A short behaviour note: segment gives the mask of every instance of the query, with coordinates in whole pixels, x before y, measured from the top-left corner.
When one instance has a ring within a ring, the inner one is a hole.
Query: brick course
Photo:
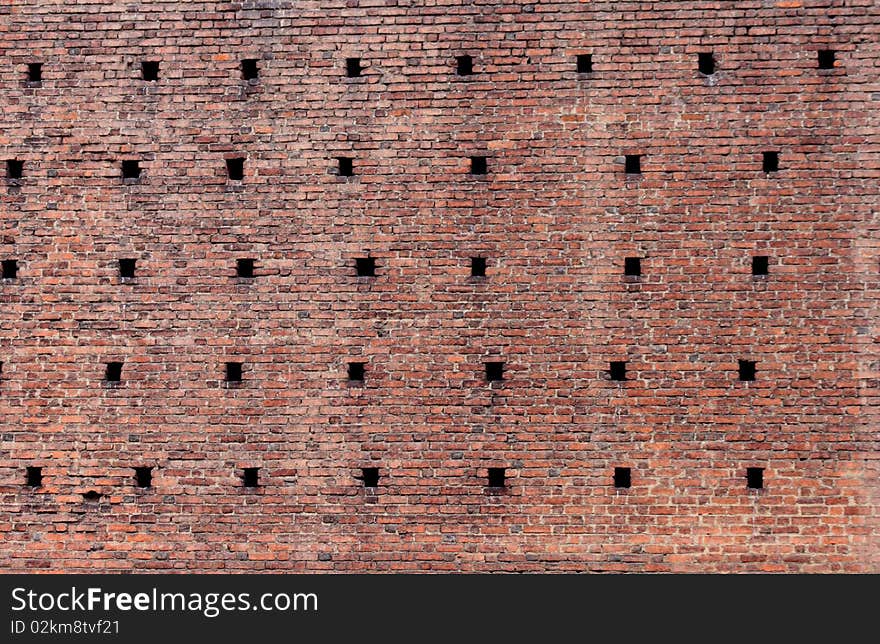
[[[30,0],[0,5],[0,158],[23,161],[21,178],[0,179],[0,259],[17,259],[17,276],[0,282],[0,553],[5,571],[689,571],[880,572],[880,239],[878,235],[880,8],[875,0],[745,0],[737,2],[241,2],[80,0],[74,4]],[[375,277],[357,277],[356,258],[375,258]],[[229,180],[226,159],[244,158],[242,181]],[[486,382],[486,362],[504,362],[503,380]],[[762,490],[746,487],[749,467],[764,468]],[[756,362],[755,381],[738,380],[740,360]],[[348,381],[348,363],[365,363],[364,383]],[[488,468],[505,468],[505,487],[489,487]],[[614,487],[616,467],[631,468],[631,487]],[[158,81],[143,81],[143,61],[159,61]],[[237,277],[237,260],[254,259],[254,278]],[[779,152],[779,170],[763,172],[763,152]],[[625,174],[625,155],[641,155],[641,174]],[[123,362],[119,384],[104,381],[109,362]],[[137,259],[134,278],[120,278],[120,258]],[[486,277],[471,277],[471,257],[486,257]],[[226,382],[228,362],[242,362],[242,382]],[[151,487],[137,487],[136,467],[152,467]],[[699,73],[699,53],[713,54],[715,74]],[[752,275],[752,257],[768,256],[768,275]],[[626,257],[640,257],[641,276],[624,276]],[[26,467],[42,467],[42,486],[28,487]],[[140,178],[122,179],[125,160],[139,161]],[[834,50],[834,68],[819,69],[818,50]],[[243,79],[242,60],[257,60],[258,78]],[[458,56],[472,56],[473,75],[457,74]],[[244,487],[244,468],[259,468],[259,486]],[[577,73],[577,55],[591,53],[592,73]],[[378,487],[364,487],[363,468],[378,468]],[[626,361],[626,380],[611,380],[609,365]],[[346,58],[361,58],[362,75],[347,77]],[[474,156],[487,156],[487,174],[470,174]],[[339,176],[339,158],[353,158],[353,176]],[[31,63],[42,63],[40,83],[27,80]]]

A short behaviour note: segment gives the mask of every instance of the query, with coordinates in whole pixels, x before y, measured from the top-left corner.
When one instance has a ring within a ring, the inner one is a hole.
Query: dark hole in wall
[[[18,263],[16,259],[2,260],[0,264],[0,275],[2,275],[2,279],[16,279],[18,275]]]
[[[473,75],[473,58],[469,55],[461,55],[456,57],[457,68],[457,74],[461,76]]]
[[[236,276],[240,278],[253,278],[254,276],[255,260],[251,258],[240,258],[236,260]]]
[[[609,367],[609,373],[611,380],[618,381],[622,381],[626,380],[626,361],[611,361]]]
[[[487,381],[500,381],[504,379],[504,369],[505,363],[494,361],[484,363],[485,369],[485,376]]]
[[[714,57],[712,53],[698,53],[698,69],[701,74],[707,75],[711,75],[715,73],[716,65]]]
[[[225,367],[225,378],[227,382],[242,382],[242,369],[243,363],[239,362],[226,362]]]
[[[135,276],[136,262],[136,258],[121,258],[118,260],[119,266],[119,277],[126,279],[133,279]]]
[[[615,467],[613,479],[614,481],[614,487],[619,488],[631,488],[631,468],[627,467]]]
[[[255,467],[243,468],[243,483],[244,487],[249,487],[251,488],[259,486],[259,468]]]
[[[375,258],[369,257],[355,258],[356,270],[357,277],[373,277],[376,275],[375,271],[376,269]]]
[[[578,73],[590,73],[593,71],[593,67],[592,54],[580,54],[576,56],[576,65]]]
[[[106,382],[117,383],[121,381],[121,375],[123,366],[123,362],[109,362],[106,364],[105,377]]]
[[[234,181],[241,181],[244,177],[244,165],[245,159],[242,157],[238,157],[234,158],[227,158],[226,163],[228,178]]]
[[[348,380],[352,382],[363,382],[365,379],[365,363],[361,362],[349,362],[347,369]]]
[[[817,63],[819,69],[831,69],[835,68],[836,54],[834,50],[824,49],[822,50],[818,50],[817,55]]]
[[[487,477],[487,486],[491,488],[503,488],[506,484],[506,468],[492,467],[494,468],[488,468]]]
[[[354,176],[353,163],[353,158],[349,157],[337,157],[338,165],[338,175],[347,177]]]
[[[361,468],[361,477],[364,487],[369,488],[374,488],[378,486],[379,482],[379,468],[374,467]]]
[[[768,275],[769,269],[769,257],[765,256],[752,256],[752,275],[757,276],[764,276]]]
[[[134,468],[135,472],[136,486],[143,488],[148,488],[152,486],[152,467],[143,466]]]
[[[642,173],[641,164],[642,155],[625,155],[625,173],[632,175]]]
[[[7,178],[15,180],[22,179],[23,177],[23,170],[24,164],[23,160],[11,159],[6,162],[7,170]]]
[[[122,160],[122,176],[124,180],[135,180],[140,178],[141,174],[141,169],[138,160]]]
[[[96,501],[100,499],[102,495],[98,491],[94,490],[90,490],[82,494],[84,500],[89,501]]]
[[[33,63],[29,63],[27,73],[27,79],[29,83],[41,83],[43,76],[43,64],[38,62]]]
[[[739,360],[738,372],[739,380],[744,381],[754,381],[756,378],[756,362],[747,360]]]
[[[42,467],[28,466],[26,469],[26,485],[30,487],[40,487],[42,484],[43,473],[42,475]]]
[[[762,168],[765,173],[775,172],[779,170],[779,153],[775,151],[764,151],[762,157]]]
[[[486,275],[487,261],[485,257],[471,257],[471,277],[485,277]]]
[[[636,257],[626,257],[624,261],[624,274],[627,276],[641,276],[641,263],[640,258]]]
[[[245,59],[241,61],[241,67],[242,79],[250,81],[258,79],[259,75],[258,59]]]
[[[362,72],[361,59],[354,57],[346,58],[346,77],[357,77],[361,76]]]
[[[487,157],[483,156],[471,156],[471,166],[470,173],[474,175],[483,175],[487,174]]]
[[[157,81],[159,72],[159,61],[142,61],[141,65],[142,79],[146,81]]]
[[[764,468],[751,467],[747,469],[747,486],[751,489],[763,489],[763,480]]]

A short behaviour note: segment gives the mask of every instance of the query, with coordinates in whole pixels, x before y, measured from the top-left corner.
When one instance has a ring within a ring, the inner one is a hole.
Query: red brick
[[[325,7],[277,0],[258,9],[213,2],[145,2],[129,7],[97,2],[37,3],[0,13],[6,65],[0,71],[0,145],[6,158],[25,160],[24,179],[1,184],[0,256],[19,260],[19,278],[0,285],[0,550],[6,571],[361,571],[880,572],[880,341],[880,255],[875,140],[880,21],[872,3],[775,3],[662,2],[635,10],[616,2],[503,3]],[[507,467],[507,490],[490,495],[485,488],[487,467]],[[380,488],[369,495],[355,478],[363,466],[380,468]],[[119,387],[102,386],[103,366],[109,359],[125,362]],[[245,363],[241,386],[226,388],[222,366],[233,359]],[[244,182],[228,184],[224,158],[246,157]],[[490,358],[506,362],[504,382],[486,384],[482,364]],[[122,183],[121,160],[138,159],[144,172],[139,184]],[[355,278],[354,257],[377,257],[377,277]],[[364,387],[347,386],[346,362],[367,363]],[[713,51],[718,72],[707,78],[697,72],[697,52]],[[751,255],[769,255],[770,274],[759,281],[750,276]],[[624,154],[644,154],[640,178],[623,177]],[[256,258],[256,279],[235,280],[235,260]],[[116,260],[137,257],[136,280],[121,284]],[[623,281],[625,256],[643,257],[641,279]],[[152,488],[134,488],[134,466],[154,466]],[[24,86],[27,62],[43,62],[42,87]],[[757,361],[757,381],[737,381],[738,359]],[[632,467],[632,488],[612,488],[614,466]],[[764,467],[764,490],[746,489],[745,468]],[[336,156],[354,157],[354,178],[333,175]],[[473,55],[475,75],[456,77],[455,55]],[[160,60],[159,81],[140,80],[141,60]],[[259,59],[259,81],[241,80],[240,60]],[[469,278],[469,257],[488,257],[487,278]],[[610,360],[627,360],[627,382],[608,381]],[[780,172],[761,173],[764,150],[780,151]],[[817,70],[816,50],[837,50],[835,69]],[[26,466],[43,467],[43,488],[24,487]],[[472,177],[469,156],[487,153],[489,174]],[[243,467],[260,467],[260,487],[242,488]],[[363,78],[344,78],[347,56],[362,58]],[[576,74],[577,53],[592,53],[594,72]],[[83,502],[87,490],[102,492],[98,502]]]

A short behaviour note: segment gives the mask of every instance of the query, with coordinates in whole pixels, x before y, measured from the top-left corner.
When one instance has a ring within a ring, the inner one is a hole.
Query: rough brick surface
[[[0,256],[17,260],[17,277],[0,282],[0,554],[6,571],[429,571],[880,571],[880,363],[878,170],[880,9],[876,0],[744,0],[736,2],[258,2],[27,0],[0,4],[0,154],[23,162],[21,179],[1,180]],[[243,182],[228,181],[226,159],[245,157]],[[376,258],[376,277],[356,277],[358,257]],[[504,362],[503,381],[486,383],[485,362]],[[487,488],[488,468],[505,468],[506,488]],[[756,361],[756,381],[738,381],[739,360]],[[631,467],[631,488],[614,488],[614,467]],[[137,488],[134,467],[152,466],[152,488]],[[747,489],[748,467],[764,468],[764,489]],[[224,383],[227,362],[242,362],[242,383]],[[237,259],[255,258],[253,279],[236,277]],[[624,174],[624,155],[641,154],[641,175]],[[470,278],[471,257],[487,257],[486,278]],[[769,256],[767,277],[752,277],[752,256]],[[140,179],[122,180],[122,161],[139,160]],[[137,259],[134,279],[119,278],[119,258]],[[159,61],[158,81],[142,81],[142,61]],[[104,382],[107,362],[124,362],[119,383]],[[715,74],[698,72],[698,53],[714,53]],[[624,276],[624,258],[641,257],[641,277]],[[474,75],[458,76],[456,56],[472,55]],[[26,487],[26,467],[42,467],[42,487]],[[380,468],[377,488],[364,489],[362,468]],[[818,69],[819,49],[836,51],[834,69]],[[610,380],[610,361],[626,361],[626,381]],[[779,152],[779,171],[762,172],[765,151]],[[347,379],[351,362],[366,363],[363,384]],[[258,79],[243,80],[243,59],[257,59]],[[470,174],[472,156],[487,156],[487,175]],[[592,73],[577,74],[576,56],[592,53]],[[259,487],[244,487],[244,468],[259,467]],[[346,77],[346,58],[361,58],[362,76]],[[26,82],[32,62],[43,62],[41,85]],[[354,177],[338,177],[340,157],[351,158]]]

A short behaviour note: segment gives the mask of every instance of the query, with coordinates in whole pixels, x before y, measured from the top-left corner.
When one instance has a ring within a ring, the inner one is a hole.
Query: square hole
[[[7,179],[18,180],[23,178],[23,170],[24,164],[23,160],[11,159],[6,161],[7,171]]]
[[[765,256],[753,256],[751,263],[752,276],[767,276],[769,272],[769,257]]]
[[[461,55],[456,57],[457,68],[457,74],[461,76],[473,75],[473,58],[469,55]]]
[[[361,479],[365,488],[374,488],[378,487],[379,481],[379,469],[375,467],[361,468]]]
[[[642,174],[641,163],[642,155],[625,155],[625,173],[631,175]]]
[[[347,157],[337,157],[338,165],[338,175],[348,177],[354,176],[353,165],[353,158]]]
[[[762,164],[763,172],[767,173],[776,172],[779,170],[779,153],[775,151],[764,151],[762,157]]]
[[[714,57],[712,53],[698,53],[698,69],[700,73],[707,76],[715,73],[716,66]]]
[[[614,475],[613,479],[615,488],[631,488],[631,468],[627,467],[614,467]]]
[[[355,258],[356,270],[357,277],[374,277],[376,274],[376,267],[375,258],[370,257]]]
[[[363,69],[361,65],[361,59],[354,57],[350,57],[345,60],[346,68],[346,77],[361,77]]]
[[[16,279],[18,272],[18,265],[16,259],[1,260],[0,266],[2,271],[2,279]]]
[[[470,173],[474,175],[487,175],[487,157],[483,156],[473,156],[470,158],[471,162]]]
[[[144,467],[135,467],[135,474],[136,486],[142,488],[148,488],[152,486],[152,467]]]
[[[234,158],[227,158],[226,163],[227,171],[229,180],[236,181],[242,181],[244,177],[244,165],[245,159],[242,157],[236,157]]]
[[[641,262],[639,257],[626,257],[624,261],[624,275],[636,277],[641,276]]]
[[[225,379],[227,383],[238,383],[242,381],[242,371],[243,363],[239,362],[226,362],[225,367]]]
[[[487,381],[502,381],[504,378],[504,370],[505,362],[484,362],[485,372],[485,377]]]
[[[123,366],[123,362],[109,362],[106,364],[105,377],[105,381],[109,383],[119,383],[121,380],[121,374]]]
[[[42,486],[42,480],[43,476],[42,471],[42,467],[28,466],[26,469],[26,486],[35,488]]]
[[[763,480],[764,468],[752,467],[747,468],[747,487],[750,489],[763,489]]]
[[[122,163],[122,176],[124,180],[136,180],[140,178],[141,174],[141,169],[138,160],[124,160]]]
[[[626,381],[626,361],[611,361],[609,367],[609,371],[610,379],[614,381]]]
[[[142,61],[141,64],[142,79],[146,81],[157,81],[159,72],[159,61]]]
[[[349,382],[359,383],[363,383],[365,379],[365,363],[361,362],[348,362],[347,373]]]
[[[118,260],[119,268],[119,276],[123,279],[133,279],[135,276],[136,262],[136,258],[121,258]]]
[[[504,488],[506,484],[506,468],[492,467],[494,468],[488,468],[487,477],[487,487],[492,488]]]
[[[834,69],[836,60],[836,55],[834,50],[824,49],[817,51],[817,63],[819,69]]]
[[[253,80],[257,80],[259,76],[259,68],[257,59],[245,59],[241,61],[241,67],[242,79],[250,81]]]
[[[485,257],[471,257],[471,277],[485,277],[486,275],[487,261]]]
[[[738,372],[739,380],[744,381],[755,381],[756,377],[756,362],[747,360],[739,360],[738,365]]]
[[[243,483],[244,487],[254,488],[259,486],[259,468],[255,467],[251,467],[247,468],[243,468]]]
[[[576,63],[577,73],[593,73],[593,67],[592,54],[578,54],[576,57]]]
[[[236,260],[236,276],[239,278],[254,278],[255,259],[250,258],[240,258]]]
[[[38,62],[28,63],[27,76],[27,82],[33,84],[38,84],[42,82],[43,76],[43,64]]]

